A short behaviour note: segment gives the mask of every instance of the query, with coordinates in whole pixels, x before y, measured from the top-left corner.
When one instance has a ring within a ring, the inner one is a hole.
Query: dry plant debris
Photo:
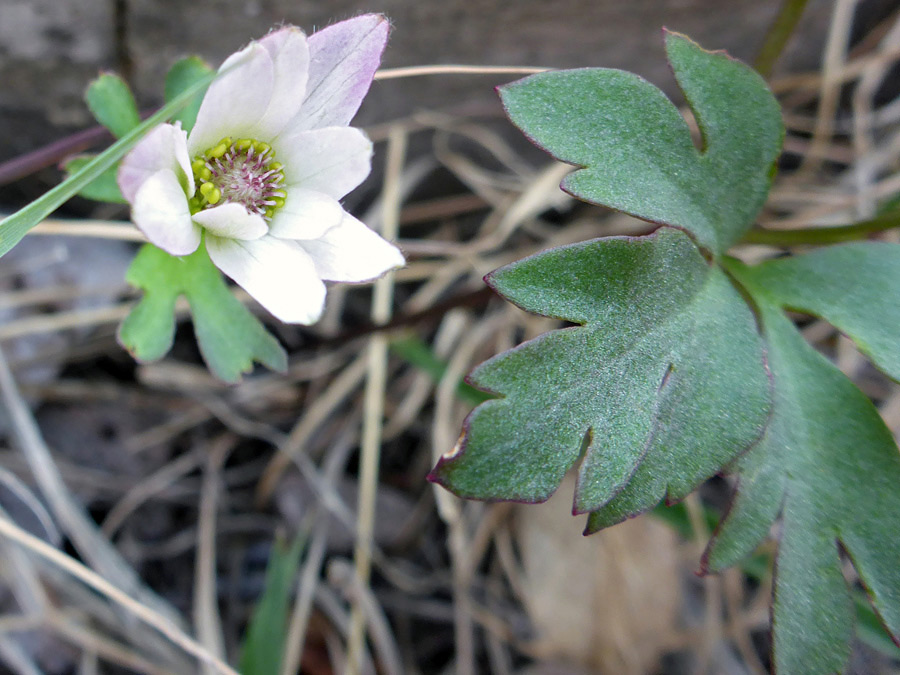
[[[499,266],[542,249],[598,236],[647,232],[647,223],[573,202],[556,188],[568,166],[533,163],[535,155],[498,118],[421,112],[369,130],[383,160],[383,180],[373,183],[355,213],[378,231],[396,229],[409,265],[375,288],[334,288],[323,321],[312,328],[278,328],[292,358],[287,376],[259,373],[236,387],[224,387],[204,374],[187,338],[161,363],[135,367],[115,343],[114,327],[134,301],[127,289],[91,275],[97,269],[81,256],[88,237],[94,254],[112,257],[137,233],[118,221],[48,221],[35,231],[21,263],[9,262],[0,273],[0,383],[4,407],[0,473],[2,603],[0,659],[15,672],[115,672],[170,673],[231,672],[252,606],[263,591],[263,571],[276,537],[303,537],[306,549],[290,600],[288,653],[281,672],[341,673],[350,643],[361,646],[363,671],[492,673],[660,672],[765,673],[769,580],[750,580],[736,570],[700,581],[691,575],[706,534],[702,509],[721,507],[722,486],[711,485],[686,503],[696,535],[682,538],[653,521],[631,524],[572,545],[566,561],[547,555],[564,533],[553,502],[537,508],[461,502],[423,480],[434,458],[452,447],[473,400],[459,382],[474,364],[553,327],[555,322],[526,314],[486,294],[481,276]],[[771,83],[784,107],[788,134],[781,172],[761,224],[772,231],[834,225],[873,217],[877,204],[900,192],[900,93],[890,75],[900,61],[900,11],[850,47],[853,2],[837,1],[821,72],[778,76]],[[877,404],[892,430],[900,432],[900,388],[883,378],[828,323],[812,322],[804,330]],[[860,645],[852,666],[858,672],[890,672],[890,659]],[[737,251],[747,261],[778,255],[774,246],[754,245]],[[595,585],[590,593],[573,593],[575,578],[587,574]],[[362,569],[351,567],[353,546],[364,548]],[[491,84],[478,74],[472,86]],[[898,242],[896,231],[878,236]]]

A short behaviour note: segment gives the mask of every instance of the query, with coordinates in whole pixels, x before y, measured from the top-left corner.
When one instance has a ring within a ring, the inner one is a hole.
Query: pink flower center
[[[190,201],[191,212],[195,213],[222,203],[239,203],[249,211],[270,220],[277,209],[283,206],[286,194],[283,188],[284,176],[282,165],[274,160],[274,151],[268,144],[251,139],[234,140],[225,138],[193,159],[192,165],[197,191]]]

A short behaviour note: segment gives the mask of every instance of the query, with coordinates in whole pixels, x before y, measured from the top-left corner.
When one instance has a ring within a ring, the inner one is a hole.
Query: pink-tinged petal
[[[275,139],[285,128],[289,121],[298,115],[305,97],[309,68],[309,50],[306,37],[302,30],[296,27],[290,26],[271,33],[258,42],[268,51],[273,62],[274,86],[273,93],[265,113],[256,126],[256,137],[267,140]]]
[[[344,215],[344,210],[336,199],[318,191],[301,188],[288,189],[288,195],[283,206],[275,212],[269,225],[269,232],[272,236],[284,239],[293,239],[304,240],[315,239],[323,235],[327,230],[340,224]]]
[[[375,279],[391,269],[403,266],[406,262],[398,248],[388,242],[360,221],[346,213],[341,224],[329,230],[320,238],[316,240],[298,242],[310,255],[314,263],[318,276],[328,281],[359,282]]]
[[[133,203],[136,195],[142,184],[151,176],[163,169],[170,169],[183,181],[183,192],[189,196],[193,196],[194,182],[187,150],[186,133],[179,125],[161,124],[150,131],[122,160],[117,176],[117,181],[124,197],[128,202]]]
[[[226,203],[212,208],[199,211],[193,215],[193,220],[214,236],[245,240],[254,240],[263,236],[268,232],[268,227],[265,221],[260,215],[249,213],[245,207],[236,203]]]
[[[325,286],[316,274],[314,266],[308,254],[295,242],[268,237],[250,241],[244,241],[207,236],[206,245],[211,259],[218,268],[242,287],[266,309],[284,323],[312,324],[319,319],[324,308]]]
[[[176,174],[171,169],[162,169],[145,180],[135,195],[132,210],[132,219],[135,224],[147,237],[151,243],[173,255],[188,255],[198,248],[201,236],[199,227],[192,221],[188,203],[182,186]]]
[[[274,82],[274,68],[271,56],[266,48],[254,42],[244,49],[230,56],[221,66],[217,77],[210,86],[199,109],[196,122],[188,139],[189,156],[195,156],[214,146],[224,137],[240,138],[253,135],[256,123],[263,117],[273,96]]]
[[[289,188],[298,187],[319,191],[337,199],[341,198],[357,186],[367,177],[371,170],[372,144],[361,130],[348,127],[330,127],[302,132],[279,139],[276,146],[276,156],[284,165],[285,181]]]
[[[344,21],[325,28],[309,36],[310,68],[306,99],[303,103],[299,116],[291,126],[296,130],[347,125],[356,113],[369,89],[375,73],[380,64],[389,33],[389,23],[383,15],[369,14]]]

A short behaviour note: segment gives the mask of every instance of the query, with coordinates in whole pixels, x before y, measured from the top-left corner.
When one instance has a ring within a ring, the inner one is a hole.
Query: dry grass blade
[[[46,621],[55,634],[69,642],[82,648],[86,654],[92,653],[96,662],[101,657],[107,661],[135,671],[145,675],[171,675],[175,671],[160,666],[148,660],[122,644],[108,638],[92,627],[86,626],[77,619],[54,610],[49,612],[46,616]]]
[[[216,543],[216,527],[222,469],[229,452],[233,449],[237,439],[230,433],[215,441],[209,449],[203,477],[200,499],[200,509],[197,551],[194,582],[194,623],[199,642],[213,655],[221,659],[225,656],[224,640],[218,606],[217,586]],[[210,675],[214,675],[216,669],[207,663],[203,669]]]
[[[449,539],[453,580],[455,645],[456,649],[456,671],[461,675],[472,675],[476,672],[474,642],[474,636],[470,590],[473,577],[471,573],[474,566],[465,519],[458,499],[435,486],[435,495],[440,515],[450,530]],[[433,454],[435,459],[442,453],[450,451],[456,439],[455,430],[459,428],[457,416],[453,410],[458,382],[471,365],[474,352],[487,341],[488,337],[496,331],[501,322],[496,316],[493,320],[485,320],[467,334],[455,351],[437,388],[435,419],[432,436]]]
[[[896,150],[885,157],[884,153],[877,152],[873,129],[873,113],[875,96],[896,61],[875,62],[875,63],[865,68],[854,90],[852,99],[853,115],[853,145],[858,160],[854,174],[857,192],[861,195],[857,207],[857,214],[861,219],[873,217],[877,206],[876,200],[869,196],[871,186],[875,181],[879,172],[885,170],[884,159],[895,159]],[[900,14],[894,24],[879,46],[879,53],[900,49]],[[896,58],[900,59],[900,52]]]
[[[44,675],[38,667],[34,660],[29,656],[23,646],[8,635],[0,635],[0,655],[5,662],[19,675]]]
[[[357,674],[361,670],[366,613],[362,603],[367,595],[362,591],[368,587],[371,569],[376,494],[378,487],[378,468],[382,438],[385,393],[387,376],[387,335],[377,333],[370,338],[368,349],[367,376],[364,403],[356,545],[354,553],[356,594],[351,617],[351,627],[348,646],[348,673]],[[383,193],[383,212],[381,234],[388,240],[396,239],[402,198],[401,185],[407,142],[406,132],[400,126],[389,136],[386,175]],[[375,325],[384,325],[390,320],[393,295],[393,275],[389,273],[375,283],[372,304],[371,317]]]
[[[92,220],[69,221],[65,220],[47,219],[31,230],[28,235],[40,235],[49,236],[58,235],[97,238],[126,241],[141,242],[148,241],[145,236],[129,222],[123,222]]]
[[[0,393],[21,450],[26,457],[33,474],[55,517],[81,554],[107,578],[174,622],[179,622],[178,613],[145,585],[135,572],[103,535],[85,512],[83,507],[69,492],[26,404],[19,393],[2,351],[0,351]]]
[[[326,556],[329,533],[333,525],[326,509],[321,506],[312,514],[315,522],[311,538],[297,583],[297,592],[289,623],[286,641],[285,652],[280,675],[294,675],[299,669],[304,648],[310,614],[318,584],[323,562]],[[356,438],[353,428],[357,420],[351,418],[346,432],[334,445],[328,455],[322,477],[327,488],[333,488],[345,466],[348,454],[353,448]]]
[[[690,575],[705,535],[699,498],[688,501],[696,538],[681,540],[654,520],[625,524],[590,540],[580,540],[567,503],[556,520],[543,521],[539,507],[465,503],[423,481],[433,459],[452,448],[469,407],[459,381],[473,365],[560,325],[519,311],[484,291],[483,274],[535,252],[600,236],[645,235],[652,225],[577,202],[557,188],[571,167],[539,157],[502,119],[496,101],[491,109],[453,106],[454,112],[416,112],[368,129],[380,158],[387,148],[386,184],[361,186],[356,204],[369,205],[361,220],[395,240],[399,223],[408,265],[372,290],[347,285],[331,287],[326,315],[316,326],[272,328],[292,354],[288,375],[255,372],[234,388],[213,381],[195,353],[188,323],[181,323],[172,357],[136,368],[115,346],[112,326],[134,306],[125,284],[20,283],[8,265],[0,271],[1,341],[35,413],[24,407],[16,425],[32,432],[28,461],[43,473],[40,491],[68,491],[68,502],[51,496],[48,522],[76,541],[70,521],[88,508],[103,521],[99,541],[114,540],[143,579],[192,613],[196,639],[113,578],[107,581],[90,536],[80,535],[87,568],[48,546],[40,552],[7,520],[0,520],[3,590],[23,613],[0,616],[0,660],[26,674],[41,666],[40,657],[15,645],[16,632],[30,631],[64,644],[70,668],[88,675],[119,667],[153,674],[230,672],[224,657],[240,644],[276,531],[308,536],[279,675],[301,672],[386,672],[526,673],[555,660],[573,671],[629,673],[671,672],[764,673],[759,637],[768,625],[769,578],[752,586],[738,569],[700,584]],[[844,224],[871,213],[900,192],[900,104],[889,76],[900,60],[900,11],[852,45],[870,3],[840,0],[827,6],[832,27],[821,72],[782,75],[772,86],[782,99],[788,129],[784,175],[778,178],[760,225],[772,231]],[[63,409],[85,426],[87,443],[104,444],[102,427],[92,428],[83,408],[105,407],[139,422],[106,445],[117,463],[108,469],[100,451],[87,462],[40,438],[34,417],[51,440],[46,414]],[[804,333],[872,393],[886,421],[900,429],[900,389],[884,383],[827,322],[813,321]],[[126,222],[96,220],[46,221],[33,231],[32,244],[52,243],[55,235],[141,242],[141,232]],[[450,65],[381,70],[376,79],[460,76],[480,87],[546,69]],[[419,362],[385,350],[401,329],[432,359]],[[28,485],[26,455],[2,448],[0,464]],[[57,362],[65,380],[24,385],[29,369]],[[760,245],[735,250],[746,260],[761,261],[782,250]],[[61,263],[45,246],[25,266],[44,269]],[[49,345],[23,355],[11,350],[46,339]],[[6,400],[15,383],[0,370],[0,388]],[[718,504],[726,485],[705,487]],[[356,569],[345,560],[355,544]],[[375,327],[393,317],[384,334]]]
[[[351,601],[355,612],[358,607],[364,616],[363,626],[367,625],[382,671],[388,675],[402,675],[403,671],[401,659],[388,621],[368,586],[361,583],[357,569],[340,560],[334,560],[328,568],[328,578],[331,584],[337,588]],[[363,665],[361,648],[358,665],[353,665],[353,652],[348,653],[348,672],[362,672]]]
[[[317,429],[352,392],[356,390],[365,375],[367,365],[365,356],[361,355],[345,367],[339,376],[335,378],[314,402],[309,406],[291,431],[287,439],[265,469],[257,487],[257,504],[263,504],[269,500],[281,475],[299,453],[303,452],[304,446]]]
[[[0,517],[0,535],[23,546],[28,550],[67,572],[96,591],[127,610],[158,631],[187,653],[195,657],[202,663],[214,666],[218,672],[228,675],[239,675],[235,670],[210,653],[166,617],[135,600],[121,590],[78,562],[53,548],[41,540],[26,532],[5,518]]]
[[[853,20],[853,16],[858,0],[836,0],[833,17],[825,50],[818,112],[811,145],[803,160],[800,173],[812,172],[824,156],[824,150],[830,141],[833,133],[835,114],[837,110],[841,88],[839,74],[845,63]]]
[[[382,69],[376,72],[374,80],[386,80],[431,75],[463,74],[478,75],[492,75],[499,74],[508,75],[513,74],[524,75],[544,72],[550,69],[541,67],[462,65],[451,65],[428,65],[386,69]]]
[[[127,518],[143,503],[152,498],[156,494],[166,489],[186,474],[196,469],[202,462],[204,454],[203,449],[199,448],[191,452],[184,454],[163,466],[156,472],[138,483],[125,494],[110,510],[101,528],[105,535],[111,538]]]

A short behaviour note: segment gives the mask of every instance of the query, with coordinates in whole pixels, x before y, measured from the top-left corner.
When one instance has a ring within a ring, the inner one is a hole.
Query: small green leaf
[[[634,74],[617,70],[593,68],[541,73],[499,88],[509,118],[534,142],[560,160],[584,167],[564,179],[561,187],[578,198],[620,210],[652,222],[671,225],[693,233],[700,245],[719,255],[737,242],[754,221],[767,196],[784,132],[779,107],[761,77],[748,67],[722,53],[706,51],[682,35],[666,33],[667,57],[703,134],[703,152],[694,147],[688,126],[678,111],[659,89]]]
[[[283,372],[287,366],[286,354],[277,341],[247,309],[231,294],[220,273],[211,261],[202,243],[195,253],[184,257],[175,257],[147,243],[139,252],[125,276],[128,282],[144,290],[144,297],[120,326],[118,337],[121,344],[140,361],[152,361],[165,355],[172,346],[175,331],[174,312],[177,298],[183,294],[187,299],[193,315],[194,328],[200,350],[211,371],[225,382],[238,382],[243,373],[250,372],[255,360],[274,370]]]
[[[763,440],[736,464],[739,480],[737,494],[704,559],[711,571],[726,568],[751,551],[766,534],[780,512],[783,520],[777,557],[773,615],[774,657],[778,673],[840,673],[849,655],[855,614],[854,605],[842,573],[839,544],[847,551],[886,626],[896,635],[900,635],[900,562],[896,544],[900,539],[900,454],[891,434],[872,403],[831,362],[810,347],[768,294],[771,289],[755,286],[753,273],[734,263],[734,270],[755,296],[761,315],[775,387],[775,404],[771,422]]]
[[[900,245],[881,242],[861,242],[852,244],[822,248],[807,254],[773,260],[745,270],[744,274],[755,286],[766,289],[766,293],[781,306],[823,318],[853,339],[859,347],[877,366],[894,379],[900,381],[900,271]]]
[[[115,166],[109,168],[79,192],[79,196],[97,201],[112,203],[127,203],[118,187],[116,175],[117,170]],[[65,161],[64,170],[70,175],[79,171],[95,157],[86,155],[71,158]]]
[[[240,659],[240,672],[244,675],[279,675],[286,639],[288,606],[298,569],[304,542],[303,538],[298,538],[287,551],[281,542],[276,542],[267,568],[263,595],[253,612],[245,637]]]
[[[127,83],[117,75],[109,73],[104,73],[90,84],[86,92],[86,102],[94,117],[102,124],[107,127],[116,138],[121,138],[140,124],[140,118],[134,98]]]
[[[526,310],[582,324],[578,327],[550,332],[484,363],[469,376],[474,385],[504,397],[481,404],[470,416],[459,447],[440,460],[430,477],[462,497],[540,501],[549,497],[570,467],[581,459],[573,511],[579,514],[609,505],[616,521],[649,509],[665,496],[678,500],[761,437],[769,412],[769,383],[763,363],[762,347],[750,309],[719,267],[709,265],[687,235],[669,227],[647,237],[596,240],[544,252],[495,271],[488,279],[497,291]],[[644,465],[654,466],[655,474],[625,504],[617,497]]]
[[[895,660],[900,660],[900,647],[893,641],[874,611],[864,592],[855,592],[854,597],[854,603],[856,611],[857,636],[862,642]]]
[[[164,89],[165,101],[170,101],[199,82],[207,81],[213,69],[198,56],[190,56],[177,61],[170,69],[166,76]],[[187,106],[171,120],[180,121],[184,130],[190,132],[195,123],[197,114],[207,87],[203,87],[195,95]]]
[[[40,197],[16,212],[0,220],[0,257],[12,249],[29,231],[60,206],[83,189],[116,164],[150,129],[168,119],[182,109],[198,91],[202,91],[216,77],[210,74],[206,80],[201,80],[162,108],[90,161],[78,171]]]

